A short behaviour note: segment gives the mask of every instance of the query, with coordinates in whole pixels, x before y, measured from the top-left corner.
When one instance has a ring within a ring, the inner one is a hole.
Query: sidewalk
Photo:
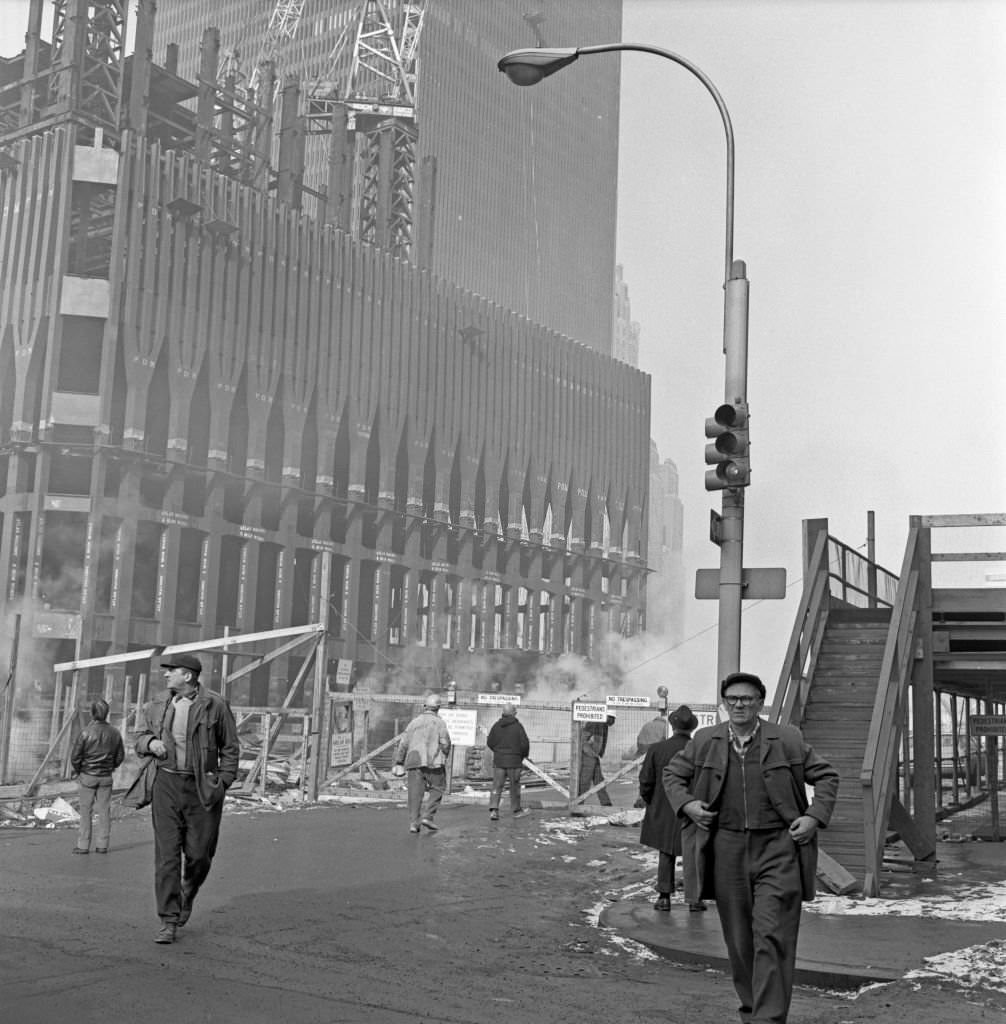
[[[882,904],[881,909],[866,914],[803,912],[795,976],[797,984],[830,989],[857,988],[867,984],[901,979],[908,972],[922,968],[927,958],[1006,938],[1006,920],[961,920],[946,916],[904,916],[906,903],[922,898],[929,904],[945,899],[950,907],[963,892],[987,885],[1000,892],[1006,879],[1006,843],[942,842],[938,845],[938,868],[933,875],[888,872],[883,883],[884,901],[863,901],[872,908]],[[616,903],[603,911],[599,922],[652,949],[657,954],[677,963],[700,963],[727,970],[726,952],[714,903],[705,913],[691,913],[677,893],[670,914],[652,910],[652,901]],[[830,897],[824,895],[817,897],[824,905]]]

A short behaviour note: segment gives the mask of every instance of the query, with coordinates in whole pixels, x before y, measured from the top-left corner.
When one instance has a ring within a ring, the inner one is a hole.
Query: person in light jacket
[[[92,702],[90,709],[91,721],[81,732],[75,741],[70,756],[71,767],[77,776],[80,818],[75,854],[89,854],[92,836],[92,814],[96,821],[94,853],[108,854],[111,826],[110,806],[114,771],[124,761],[124,746],[120,732],[107,723],[109,704],[101,699]]]
[[[432,831],[439,829],[434,820],[446,790],[446,764],[451,751],[451,739],[446,725],[439,716],[441,701],[439,695],[431,693],[425,697],[423,710],[408,724],[397,745],[392,772],[397,776],[407,775],[407,798],[411,833],[420,833],[420,825]],[[423,808],[424,797],[428,795],[424,814]]]

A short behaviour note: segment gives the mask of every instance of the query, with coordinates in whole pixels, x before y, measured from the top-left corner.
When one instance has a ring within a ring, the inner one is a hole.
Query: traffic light
[[[709,491],[748,486],[750,482],[750,470],[748,424],[748,409],[746,403],[737,403],[720,405],[712,418],[706,420],[705,435],[713,441],[705,446],[705,464],[715,467],[705,473],[705,488]]]

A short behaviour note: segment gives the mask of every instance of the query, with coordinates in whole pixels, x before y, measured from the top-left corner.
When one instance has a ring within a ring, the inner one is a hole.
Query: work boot
[[[670,912],[671,907],[669,894],[664,893],[660,893],[653,905],[655,910],[663,912]]]
[[[514,817],[519,817],[529,813],[529,809],[525,808],[519,808],[512,812]]]
[[[154,941],[160,944],[170,944],[175,941],[176,933],[176,927],[175,923],[164,921],[156,934]]]
[[[707,904],[703,901],[698,901],[689,903],[689,911],[694,912],[702,912],[707,910]]]
[[[491,821],[499,821],[499,814],[497,809],[490,809],[489,816]]]
[[[436,831],[440,828],[432,820],[428,818],[424,818],[421,822],[422,826],[432,831]]]
[[[420,831],[419,825],[410,825],[409,829],[410,833],[418,834]]]

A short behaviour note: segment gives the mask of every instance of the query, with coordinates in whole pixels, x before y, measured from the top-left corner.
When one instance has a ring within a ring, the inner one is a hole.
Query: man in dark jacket
[[[671,737],[652,744],[648,748],[638,778],[640,796],[646,808],[640,831],[640,843],[658,850],[658,864],[656,885],[658,897],[654,904],[654,910],[670,911],[670,898],[674,888],[674,873],[675,859],[681,855],[686,903],[692,911],[705,910],[705,904],[699,899],[694,849],[683,849],[681,822],[671,807],[662,783],[664,768],[677,753],[684,749],[699,722],[686,704],[682,705],[667,718],[673,730]]]
[[[174,942],[177,928],[188,922],[196,895],[207,877],[216,848],[225,793],[238,774],[239,744],[234,717],[224,697],[200,687],[201,661],[188,653],[161,660],[169,693],[167,699],[152,701],[143,707],[141,729],[135,745],[137,754],[158,759],[151,804],[155,841],[155,892],[161,927],[154,940],[160,943]]]
[[[89,854],[92,831],[92,811],[96,819],[95,853],[106,854],[109,846],[111,822],[110,808],[114,770],[124,761],[124,746],[120,732],[106,722],[110,707],[107,702],[99,699],[91,703],[91,721],[80,733],[73,745],[70,760],[73,771],[77,774],[80,818],[77,843],[73,852],[77,854]]]
[[[486,744],[493,753],[494,761],[493,782],[489,804],[490,820],[499,820],[498,808],[504,784],[509,782],[510,805],[513,816],[519,816],[525,813],[521,799],[521,776],[523,761],[529,754],[530,742],[525,730],[517,718],[514,704],[508,703],[503,706],[502,717],[491,727]]]
[[[743,1023],[752,1024],[785,1024],[790,1003],[802,899],[812,899],[815,893],[818,828],[828,826],[840,784],[837,771],[813,751],[797,728],[760,721],[759,715],[767,692],[759,676],[737,671],[722,680],[720,692],[729,720],[700,730],[664,770],[663,782],[673,810],[686,820],[685,830],[696,837],[701,897],[715,898]],[[808,803],[806,785],[814,787],[813,800]]]

